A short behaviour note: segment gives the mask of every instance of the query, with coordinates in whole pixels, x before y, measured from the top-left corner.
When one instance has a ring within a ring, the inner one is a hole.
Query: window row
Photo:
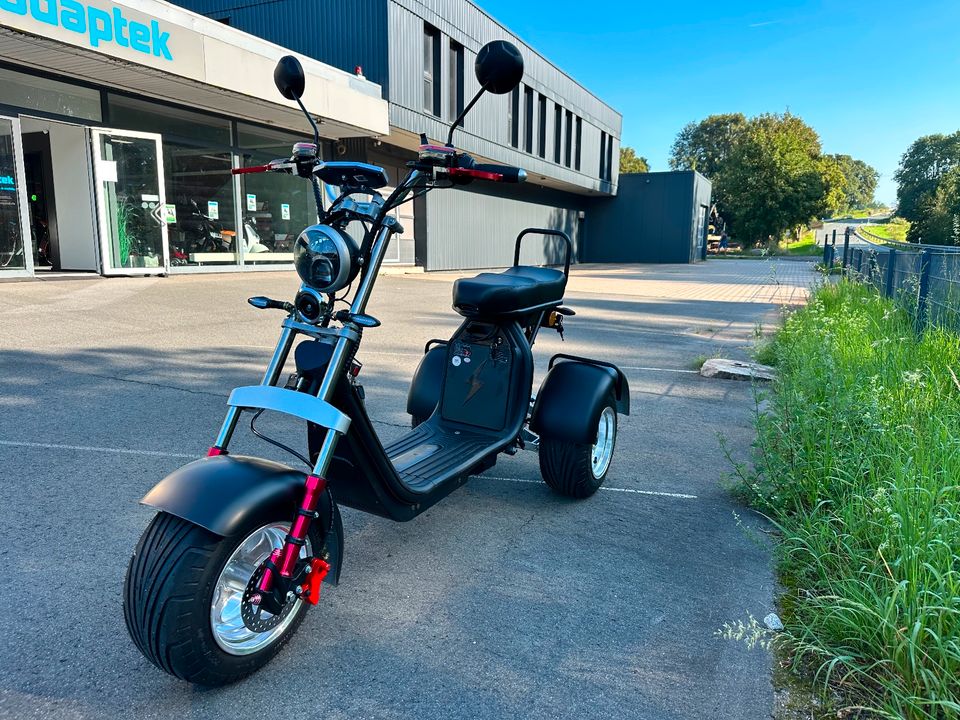
[[[509,139],[512,146],[530,154],[535,154],[544,159],[550,158],[554,163],[580,170],[583,129],[583,119],[553,102],[553,137],[548,138],[548,98],[541,93],[537,93],[529,86],[514,88],[509,101],[507,118]]]
[[[424,111],[439,118],[445,117],[451,121],[455,120],[464,107],[464,47],[450,38],[447,44],[447,107],[444,115],[442,91],[442,70],[443,43],[440,30],[428,24],[424,24],[423,64],[423,105]]]
[[[608,182],[612,180],[613,154],[613,137],[605,132],[601,132],[599,178]]]

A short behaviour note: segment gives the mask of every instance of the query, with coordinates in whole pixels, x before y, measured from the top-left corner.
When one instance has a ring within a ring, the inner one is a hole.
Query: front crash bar
[[[228,400],[230,406],[245,409],[262,409],[271,410],[298,417],[334,431],[342,435],[348,431],[351,421],[349,417],[327,402],[308,394],[274,386],[258,385],[239,387],[233,390]]]

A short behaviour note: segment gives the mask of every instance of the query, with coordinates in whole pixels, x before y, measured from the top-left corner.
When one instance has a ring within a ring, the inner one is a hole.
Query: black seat
[[[523,266],[514,266],[500,273],[481,273],[475,277],[458,279],[453,285],[453,306],[460,314],[468,316],[509,314],[528,309],[560,303],[563,299],[567,276],[561,271],[550,268]]]

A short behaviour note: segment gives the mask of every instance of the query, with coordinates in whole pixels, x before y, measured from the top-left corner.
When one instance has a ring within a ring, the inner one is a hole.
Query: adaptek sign
[[[37,35],[190,77],[202,72],[202,36],[188,28],[174,24],[161,17],[154,17],[134,8],[105,0],[0,0],[0,25],[5,25]]]

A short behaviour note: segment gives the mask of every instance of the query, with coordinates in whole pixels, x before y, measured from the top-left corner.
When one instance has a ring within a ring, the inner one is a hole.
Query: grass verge
[[[780,604],[786,626],[783,637],[799,667],[816,667],[817,682],[848,692],[853,701],[888,718],[960,718],[960,417],[960,336],[937,329],[915,337],[908,313],[862,286],[843,281],[820,288],[805,308],[789,316],[764,354],[779,367],[779,378],[769,411],[758,419],[756,475],[741,474],[741,487],[751,503],[772,519],[782,533],[777,555],[785,591]]]
[[[871,224],[865,225],[862,229],[866,232],[881,238],[895,241],[906,242],[906,237],[910,227],[910,222],[900,218],[893,218],[889,222],[880,224]]]

